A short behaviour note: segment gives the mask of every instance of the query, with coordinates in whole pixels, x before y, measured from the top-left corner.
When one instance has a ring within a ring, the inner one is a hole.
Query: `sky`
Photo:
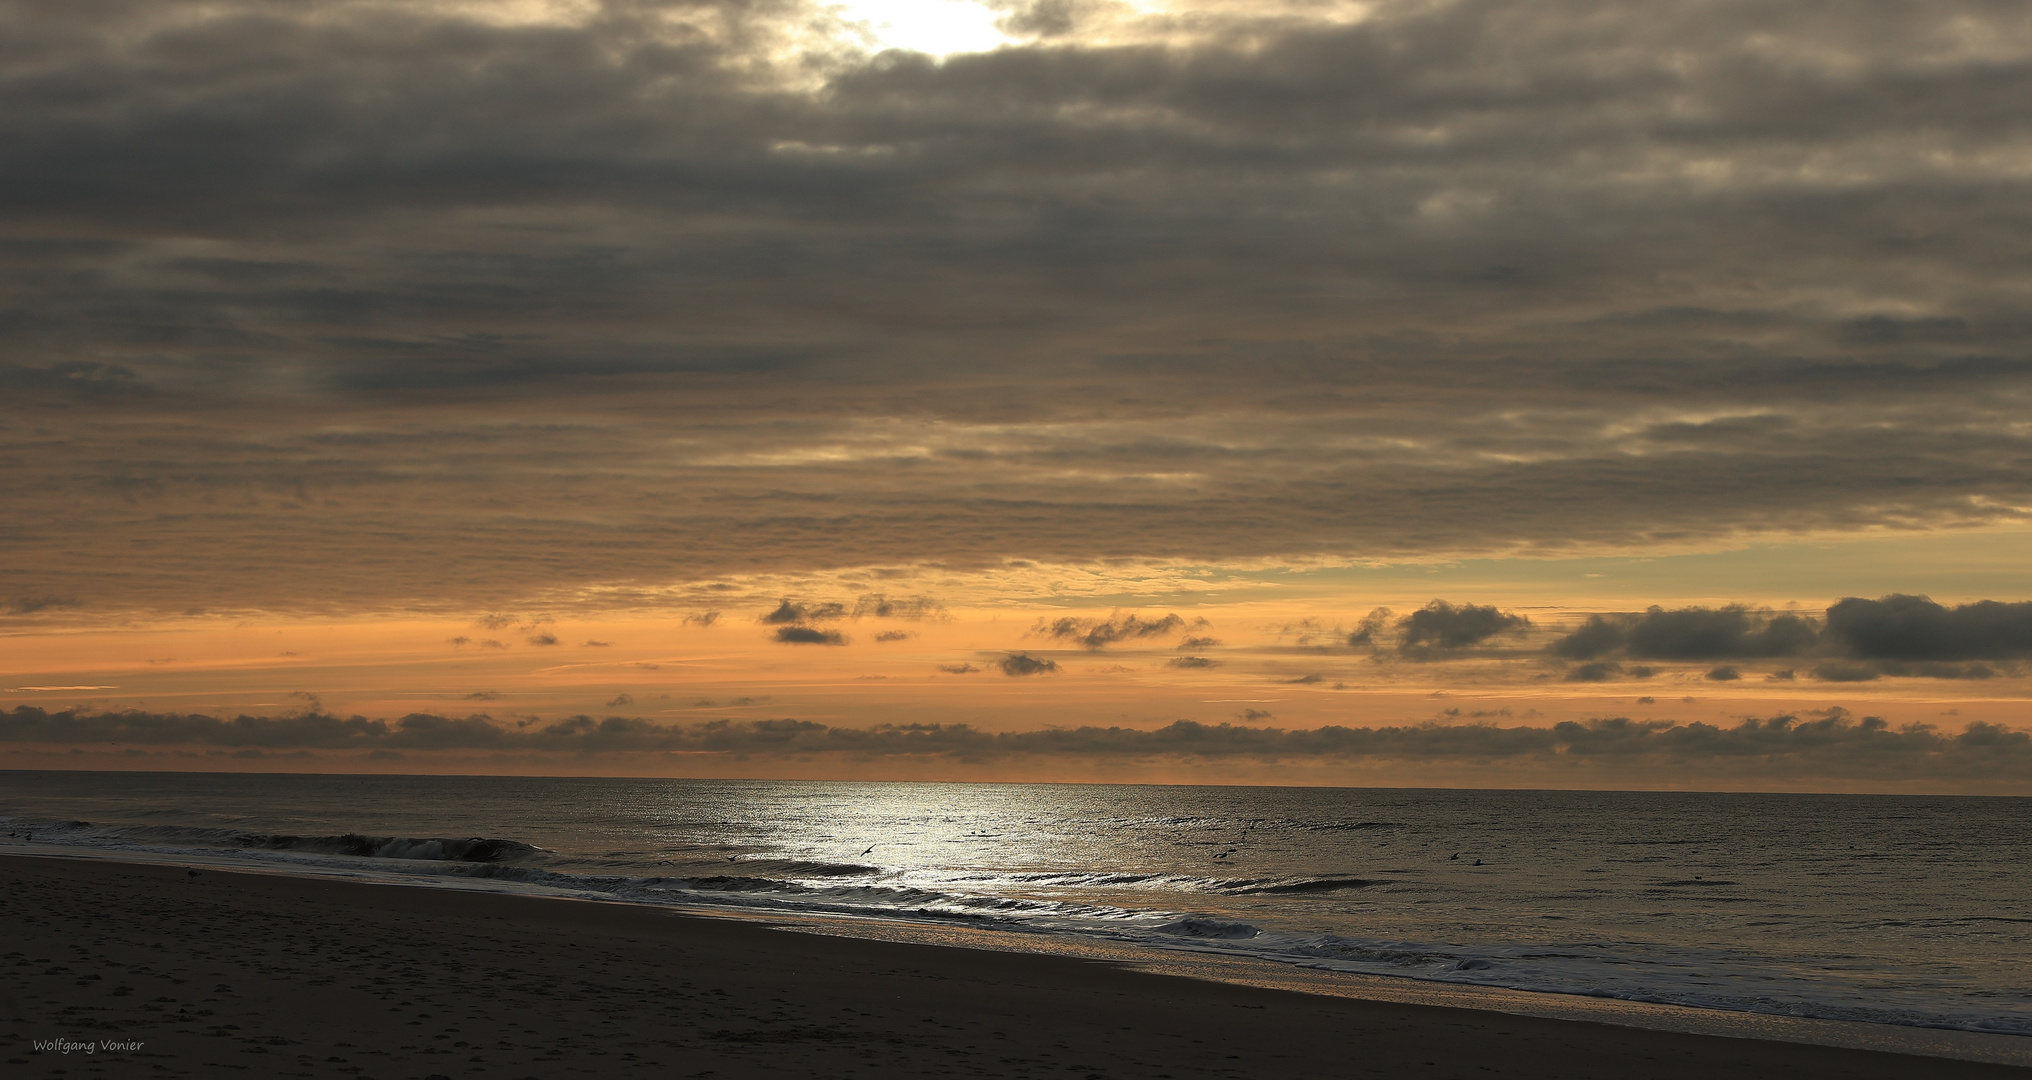
[[[2032,8],[2017,2],[971,0],[457,0],[0,0],[0,640],[0,767],[2032,793]]]

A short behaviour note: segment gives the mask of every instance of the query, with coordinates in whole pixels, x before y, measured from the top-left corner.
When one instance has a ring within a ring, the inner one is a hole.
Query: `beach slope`
[[[633,906],[251,874],[59,858],[0,856],[0,1057],[6,1076],[514,1077],[892,1077],[903,1076],[1583,1078],[2030,1078],[2032,1070],[1872,1052],[1660,1032],[1478,1011],[1323,997],[1156,975],[1070,958],[825,937]]]

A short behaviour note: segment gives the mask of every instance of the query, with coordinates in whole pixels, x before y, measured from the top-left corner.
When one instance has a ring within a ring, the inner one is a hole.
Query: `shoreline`
[[[199,854],[52,845],[24,845],[0,841],[0,855],[136,863],[440,891],[626,905],[703,919],[733,921],[822,936],[1062,957],[1101,962],[1156,974],[1348,999],[1486,1011],[1556,1020],[1576,1020],[1638,1029],[1895,1053],[2032,1068],[2032,1038],[1966,1029],[1877,1023],[1705,1007],[1303,966],[1201,946],[1169,948],[1081,934],[1040,934],[926,916],[915,919],[820,911],[642,900],[503,878],[448,876],[376,865],[341,867],[242,858],[230,851]]]
[[[889,941],[794,917],[732,918],[639,905],[442,888],[405,888],[333,877],[207,869],[192,878],[179,865],[52,853],[0,854],[6,922],[20,932],[0,987],[0,1018],[9,1026],[0,1059],[36,1075],[79,1063],[78,1054],[32,1053],[31,1041],[62,1037],[141,1041],[143,1049],[97,1053],[88,1061],[160,1064],[159,1075],[206,1075],[287,1061],[239,1054],[289,1054],[299,1075],[401,1077],[457,1074],[563,1077],[657,1062],[656,1075],[1045,1075],[1157,1076],[1466,1075],[1488,1068],[1523,1077],[1755,1075],[1888,1077],[2032,1076],[2027,1067],[1711,1033],[1699,1034],[1448,1004],[1344,996],[1285,986],[1252,985],[1122,961],[985,947],[980,941]]]

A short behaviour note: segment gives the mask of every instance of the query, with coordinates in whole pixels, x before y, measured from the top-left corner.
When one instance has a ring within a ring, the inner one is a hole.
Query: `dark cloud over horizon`
[[[1551,761],[1766,768],[1802,776],[2024,780],[2032,775],[2032,734],[1978,721],[1953,734],[1925,724],[1891,725],[1876,716],[1855,720],[1843,711],[1744,719],[1732,726],[1613,717],[1541,727],[1427,723],[1407,726],[1289,729],[1180,721],[1155,729],[1082,727],[991,733],[962,724],[894,725],[855,729],[792,719],[666,724],[628,717],[577,717],[513,727],[484,716],[457,718],[415,713],[391,722],[318,713],[272,718],[242,716],[226,720],[196,714],[47,712],[30,706],[0,714],[0,744],[206,746],[272,750],[457,750],[595,753],[706,752],[737,754],[933,755],[974,762],[1071,755],[1086,759],[1317,761],[1370,759],[1468,763]],[[1243,715],[1250,726],[1271,716],[1253,709]]]
[[[544,592],[840,567],[1158,558],[1389,557],[1701,546],[1761,536],[2021,521],[2032,497],[2026,187],[2032,34],[2019,5],[1981,0],[1859,7],[1692,0],[1381,3],[1362,21],[1331,21],[1304,7],[1209,10],[1082,39],[1078,20],[1019,19],[1039,40],[950,60],[808,47],[817,11],[805,5],[607,0],[548,24],[473,5],[127,0],[68,6],[4,0],[0,95],[0,486],[0,606],[22,619],[132,610],[480,610]]]

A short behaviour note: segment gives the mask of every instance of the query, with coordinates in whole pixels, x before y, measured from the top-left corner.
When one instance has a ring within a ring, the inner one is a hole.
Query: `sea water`
[[[2032,799],[1973,797],[745,781],[643,779],[0,772],[0,840],[226,864],[784,915],[827,915],[998,932],[1013,945],[1081,940],[1158,954],[1194,952],[1325,971],[1760,1014],[2032,1036]]]

